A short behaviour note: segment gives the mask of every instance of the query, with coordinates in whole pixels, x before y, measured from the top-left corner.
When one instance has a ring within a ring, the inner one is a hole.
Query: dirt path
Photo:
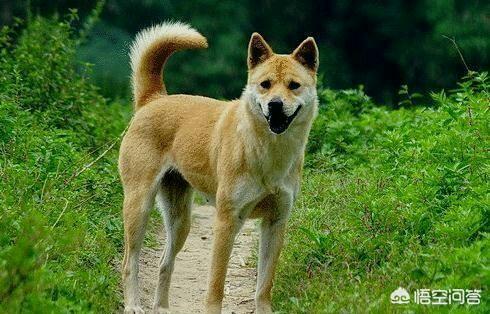
[[[191,230],[183,249],[177,256],[170,291],[170,309],[172,313],[187,314],[203,312],[212,241],[212,224],[214,212],[214,208],[209,206],[200,206],[193,209]],[[253,313],[254,305],[253,297],[255,289],[256,270],[248,264],[255,245],[256,235],[253,221],[248,221],[243,228],[235,242],[226,280],[223,313]],[[151,309],[154,295],[158,271],[158,263],[165,244],[165,233],[162,226],[158,236],[159,249],[144,248],[141,254],[140,263],[140,272],[142,304],[146,312]]]

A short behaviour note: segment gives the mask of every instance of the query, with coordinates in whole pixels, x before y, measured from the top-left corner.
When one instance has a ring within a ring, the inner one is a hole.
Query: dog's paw
[[[156,307],[153,309],[153,313],[156,314],[171,314],[170,310],[167,308],[160,307]]]
[[[209,303],[206,307],[206,314],[221,314],[221,304],[217,304],[209,305]]]
[[[258,304],[256,307],[256,313],[259,314],[272,314],[273,312],[270,304],[266,303],[262,303],[264,304]]]
[[[124,314],[143,314],[145,313],[141,306],[126,306],[124,310]]]

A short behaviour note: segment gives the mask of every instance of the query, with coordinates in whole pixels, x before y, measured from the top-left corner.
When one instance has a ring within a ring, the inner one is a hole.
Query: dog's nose
[[[273,98],[268,104],[269,113],[271,113],[276,112],[276,113],[284,111],[283,110],[283,103],[281,99],[279,98]]]

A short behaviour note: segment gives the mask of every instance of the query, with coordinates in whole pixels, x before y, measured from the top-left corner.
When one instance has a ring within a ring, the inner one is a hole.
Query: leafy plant
[[[114,263],[119,260],[122,235],[120,214],[121,193],[116,166],[116,152],[112,151],[81,174],[79,170],[118,137],[126,123],[130,108],[117,103],[108,103],[88,81],[86,67],[77,63],[75,59],[78,38],[71,25],[77,16],[72,13],[64,19],[35,18],[23,26],[2,29],[0,39],[0,205],[0,293],[0,313],[33,312],[37,313],[80,312],[110,312],[119,306],[118,275]]]
[[[415,100],[423,97],[423,95],[419,93],[410,93],[408,89],[408,85],[402,85],[398,93],[399,96],[403,96],[405,98],[398,102],[398,106],[402,107],[403,106],[414,106],[416,105]]]
[[[275,301],[283,313],[319,313],[358,312],[389,313],[398,311],[459,312],[486,313],[489,309],[489,296],[483,292],[480,306],[467,305],[425,308],[414,303],[401,307],[390,303],[390,293],[400,286],[412,291],[423,288],[440,289],[458,288],[488,290],[489,239],[490,223],[488,153],[490,99],[487,73],[470,73],[451,91],[430,94],[435,103],[422,107],[409,106],[394,110],[374,105],[358,91],[349,93],[324,90],[321,94],[322,109],[312,131],[301,197],[292,216],[286,248],[283,255],[275,291]]]

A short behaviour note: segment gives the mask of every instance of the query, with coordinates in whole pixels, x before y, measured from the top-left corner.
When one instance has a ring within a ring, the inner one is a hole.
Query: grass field
[[[376,105],[360,90],[335,91],[321,88],[321,110],[313,128],[307,155],[301,196],[292,215],[288,237],[276,282],[274,301],[276,309],[284,313],[435,312],[463,312],[488,313],[489,259],[489,105],[489,80],[486,73],[472,73],[458,84],[453,91],[431,93],[432,102],[415,105],[408,93],[402,108],[395,110]],[[0,229],[0,313],[34,312],[45,313],[83,312],[106,313],[117,311],[121,301],[118,270],[122,249],[121,190],[116,167],[118,140],[131,115],[130,101],[108,101],[101,97],[98,90],[88,82],[90,68],[74,61],[78,38],[67,21],[35,19],[28,24],[2,30],[0,38]],[[390,305],[390,293],[400,285],[412,292],[416,289],[482,289],[481,305],[456,306]],[[96,163],[84,167],[108,149]]]
[[[122,244],[122,224],[120,209],[122,192],[117,172],[117,150],[113,149],[95,164],[83,171],[85,165],[105,150],[113,141],[117,141],[129,118],[130,108],[127,103],[108,102],[99,95],[95,87],[88,83],[86,76],[76,71],[76,67],[86,68],[74,62],[75,46],[74,36],[68,22],[37,19],[21,31],[22,35],[16,39],[10,30],[4,29],[0,37],[0,205],[0,313],[14,313],[111,312],[118,307],[120,301],[118,269]]]
[[[387,312],[410,309],[417,311],[450,310],[458,312],[473,311],[483,313],[488,312],[489,258],[489,162],[488,146],[489,124],[489,82],[486,74],[471,74],[454,91],[433,93],[431,106],[393,110],[371,105],[369,99],[359,90],[337,92],[325,90],[322,95],[322,108],[312,133],[302,192],[291,220],[288,243],[284,253],[274,299],[286,313],[361,312]],[[444,307],[417,305],[408,306],[390,305],[390,293],[400,286],[412,291],[416,289],[483,289],[481,305],[454,306]]]

